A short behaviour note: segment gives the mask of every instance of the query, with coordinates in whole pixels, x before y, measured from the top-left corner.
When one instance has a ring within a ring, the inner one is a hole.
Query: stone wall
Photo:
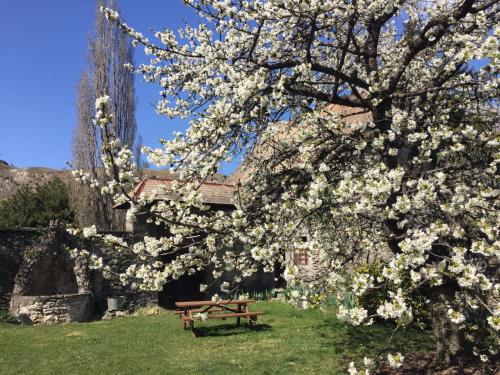
[[[100,271],[90,271],[90,291],[92,295],[93,314],[98,317],[105,313],[107,306],[107,297],[114,296],[123,296],[126,300],[125,308],[133,310],[146,305],[159,303],[163,306],[172,307],[175,301],[186,299],[201,299],[208,298],[215,293],[220,293],[220,281],[214,282],[209,269],[200,273],[199,277],[187,276],[182,279],[169,283],[161,293],[155,293],[137,292],[112,281],[106,280]],[[31,249],[35,243],[41,243],[46,230],[41,231],[32,229],[21,229],[17,230],[0,230],[0,309],[8,309],[14,285],[14,279],[19,271],[23,257],[27,249]],[[260,272],[244,282],[244,291],[261,291],[275,287],[274,279],[275,274]],[[122,238],[129,244],[139,239],[140,233],[120,232],[106,232]],[[56,290],[53,294],[66,295],[85,291],[78,287],[79,291],[63,290]],[[210,290],[203,294],[199,292],[199,283],[210,284]],[[33,290],[35,294],[43,294],[39,291]],[[94,251],[99,249],[89,249]]]
[[[13,229],[11,230],[0,230],[0,309],[8,309],[14,286],[14,281],[20,269],[26,251],[33,251],[34,245],[43,242],[43,236],[47,234],[47,230],[23,229]],[[104,313],[107,308],[106,297],[117,295],[124,296],[127,302],[125,307],[132,310],[152,303],[157,303],[157,293],[147,293],[143,292],[139,293],[124,287],[116,283],[104,279],[100,271],[90,271],[90,287],[88,288],[92,294],[93,314],[98,317]],[[130,242],[136,239],[130,232],[106,232],[120,237]],[[54,295],[73,295],[71,291],[60,290],[59,292],[55,291]],[[32,290],[34,295],[41,294],[40,291]],[[35,305],[36,309],[39,301]],[[79,293],[84,290],[78,290]]]
[[[10,305],[10,309],[13,315],[18,316],[21,321],[26,324],[52,324],[57,323],[80,322],[88,321],[94,314],[91,293],[82,293],[78,294],[57,295],[39,296],[26,296],[14,295],[11,300]]]
[[[126,302],[124,309],[132,310],[152,304],[158,304],[158,294],[155,292],[140,292],[124,286],[120,284],[117,280],[108,280],[103,277],[102,272],[95,270],[91,272],[91,290],[93,294],[96,313],[101,316],[107,309],[107,297],[120,296],[124,297]],[[121,238],[128,243],[132,244],[140,239],[137,234],[126,231],[107,231],[105,232],[98,232],[102,234],[111,234]],[[122,271],[128,267],[122,264],[111,266],[115,272]],[[99,248],[89,249],[93,253],[99,254]]]
[[[32,246],[35,241],[41,236],[42,232],[34,229],[14,229],[12,230],[0,230],[0,309],[7,309],[14,285],[14,279],[19,270],[23,258],[24,250],[28,247]]]

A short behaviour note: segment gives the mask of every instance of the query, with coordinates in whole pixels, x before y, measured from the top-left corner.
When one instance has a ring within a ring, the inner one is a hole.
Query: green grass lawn
[[[235,319],[223,321],[214,320],[198,324],[200,337],[193,339],[189,331],[184,331],[178,317],[170,313],[153,317],[130,317],[109,321],[33,327],[9,325],[0,323],[0,374],[213,374],[343,374],[349,361],[362,359],[365,353],[374,354],[384,347],[391,332],[389,328],[381,326],[363,327],[350,327],[337,320],[331,311],[299,311],[281,302],[260,302],[252,306],[254,310],[265,311],[265,315],[259,317],[259,325],[251,331],[244,323],[241,327],[235,327]],[[428,350],[434,346],[430,335],[413,331],[396,334],[389,349],[404,352]]]

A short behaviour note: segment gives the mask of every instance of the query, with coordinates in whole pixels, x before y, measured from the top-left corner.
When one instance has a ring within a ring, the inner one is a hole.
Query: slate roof
[[[178,181],[182,184],[182,181],[171,178],[164,178],[146,177],[134,189],[133,194],[136,198],[153,197],[157,200],[175,200],[179,199],[178,193],[169,192],[169,188],[173,181]],[[216,182],[204,182],[199,189],[202,197],[203,203],[209,204],[213,204],[230,206],[234,206],[234,194],[236,189],[234,185]],[[117,208],[126,208],[127,204],[114,207]]]

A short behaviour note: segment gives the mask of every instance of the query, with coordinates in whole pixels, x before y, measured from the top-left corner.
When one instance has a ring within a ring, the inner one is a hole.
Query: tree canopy
[[[156,111],[170,117],[191,117],[188,131],[162,143],[162,147],[144,149],[150,162],[179,171],[184,182],[177,185],[184,199],[168,203],[158,202],[150,208],[155,224],[168,227],[169,236],[137,243],[131,251],[139,256],[137,263],[121,274],[122,281],[146,289],[160,289],[169,280],[213,265],[214,276],[225,278],[229,270],[234,277],[223,283],[223,292],[237,293],[239,282],[259,269],[272,270],[276,262],[284,262],[287,286],[297,288],[290,301],[301,308],[309,307],[328,293],[354,295],[355,304],[339,308],[339,317],[355,325],[371,324],[374,319],[391,320],[404,327],[413,317],[411,303],[415,296],[426,296],[432,309],[440,359],[465,361],[474,354],[487,361],[498,353],[498,331],[500,327],[499,240],[498,139],[498,1],[402,1],[280,0],[243,1],[186,0],[200,17],[200,25],[156,32],[156,44],[120,20],[118,12],[104,8],[107,18],[135,39],[151,57],[150,63],[137,67],[147,80],[158,82],[163,87]],[[199,185],[224,162],[244,153],[247,172],[238,190],[238,209],[231,214],[211,212],[200,203]],[[120,201],[131,201],[131,215],[152,202],[128,196],[130,151],[113,145],[111,131],[105,165],[112,182],[104,188]],[[312,275],[302,273],[293,259],[285,262],[284,252],[308,249],[323,266]],[[370,252],[384,255],[381,275],[347,271],[356,260]],[[109,110],[109,97],[97,98],[96,122],[106,130],[113,120]],[[363,296],[371,290],[384,290],[385,298],[372,313],[363,304]],[[167,265],[157,261],[158,253],[181,254]],[[402,355],[389,353],[389,362],[396,367],[401,366]],[[243,243],[243,251],[234,251],[234,243]],[[116,257],[127,252],[117,245]]]

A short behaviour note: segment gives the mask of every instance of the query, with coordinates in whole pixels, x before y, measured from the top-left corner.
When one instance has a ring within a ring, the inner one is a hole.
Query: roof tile
[[[162,187],[168,189],[174,180],[175,179],[159,178],[146,178],[138,184],[134,191],[134,195],[138,198],[155,196],[159,200],[175,200],[179,198],[178,194],[166,191],[162,191]],[[202,197],[203,203],[209,204],[234,205],[234,194],[236,189],[234,185],[211,182],[204,182],[199,189]]]

